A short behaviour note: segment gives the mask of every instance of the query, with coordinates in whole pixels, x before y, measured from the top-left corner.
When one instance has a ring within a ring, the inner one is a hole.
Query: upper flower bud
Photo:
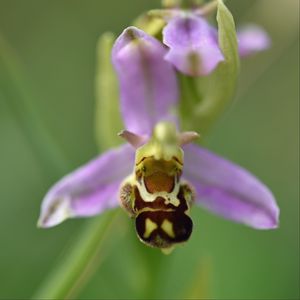
[[[178,16],[172,19],[163,30],[163,42],[169,47],[169,51],[165,57],[170,62],[180,71],[191,76],[196,76],[207,75],[213,71],[220,62],[224,60],[224,57],[218,45],[216,31],[206,20],[191,13],[186,13],[188,14]]]

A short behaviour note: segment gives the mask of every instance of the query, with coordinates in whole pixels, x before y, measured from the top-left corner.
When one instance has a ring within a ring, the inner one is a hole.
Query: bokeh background
[[[257,231],[221,219],[197,208],[192,209],[195,229],[190,241],[169,256],[163,256],[157,251],[147,248],[136,240],[131,221],[122,214],[120,223],[109,237],[110,243],[99,269],[79,294],[80,299],[155,298],[180,298],[247,299],[299,299],[299,110],[299,30],[299,0],[228,0],[227,4],[238,23],[253,22],[264,26],[272,37],[273,47],[265,53],[243,60],[239,87],[235,102],[215,126],[206,142],[207,147],[249,169],[269,186],[277,198],[281,211],[280,229],[273,231]],[[97,38],[105,31],[112,31],[118,34],[141,12],[159,6],[159,1],[141,0],[120,1],[89,0],[85,1],[75,0],[0,0],[0,225],[0,299],[26,299],[31,297],[64,256],[88,220],[70,220],[55,228],[47,230],[36,229],[36,224],[41,200],[49,187],[65,173],[84,163],[97,154],[94,136],[94,83]],[[43,158],[51,150],[48,133],[64,155],[53,162],[44,163]],[[39,143],[31,138],[36,132],[42,136]]]

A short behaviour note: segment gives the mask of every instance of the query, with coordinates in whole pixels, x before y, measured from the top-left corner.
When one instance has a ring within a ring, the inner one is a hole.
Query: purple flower
[[[171,63],[180,71],[185,74],[192,76],[200,76],[207,75],[212,72],[221,61],[224,61],[224,57],[218,45],[215,29],[203,18],[192,14],[185,15],[180,15],[171,19],[163,31],[163,43],[168,46],[169,50],[165,57],[165,59]]]
[[[262,28],[256,25],[250,24],[251,25],[244,26],[240,28],[239,29],[237,33],[238,40],[239,52],[240,56],[243,57],[251,55],[261,51],[267,50],[270,47],[271,43],[270,37],[268,35]]]
[[[167,24],[163,31],[163,43],[170,48],[165,57],[165,59],[175,66],[175,68],[186,75],[195,76],[204,76],[210,74],[224,59],[223,54],[218,44],[218,34],[217,29],[212,26],[205,18],[201,16],[201,11],[196,11],[184,12],[176,9],[171,13],[168,11],[166,20]],[[268,49],[270,45],[270,39],[265,31],[260,27],[253,25],[249,25],[242,28],[238,31],[238,44],[240,57],[243,57]]]
[[[160,132],[154,133],[161,121],[170,120],[176,121],[171,113],[177,103],[178,95],[178,89],[174,70],[164,58],[168,52],[160,42],[134,27],[130,27],[123,32],[116,42],[112,54],[113,61],[120,83],[122,113],[125,126],[128,130],[120,134],[130,143],[117,148],[109,150],[75,171],[63,178],[51,188],[43,200],[39,222],[40,227],[50,227],[58,224],[68,218],[90,216],[99,214],[108,209],[118,206],[119,200],[119,190],[122,182],[131,175],[135,180],[140,182],[144,180],[136,170],[141,153],[145,153],[142,160],[150,156],[152,167],[159,170],[148,176],[146,184],[148,190],[156,190],[161,195],[163,190],[168,189],[170,194],[174,190],[173,179],[165,177],[163,168],[169,168],[169,160],[175,159],[183,168],[181,177],[180,167],[170,171],[176,174],[177,182],[185,180],[195,188],[195,203],[227,219],[242,223],[257,229],[269,229],[278,227],[279,210],[272,194],[265,185],[246,170],[196,145],[188,144],[196,137],[195,133],[189,132],[178,135],[178,143],[183,145],[184,155],[184,165],[181,148],[168,147],[175,142]],[[143,226],[149,225],[155,231],[157,221],[166,230],[170,230],[170,223],[161,221],[162,215],[157,215],[154,224],[149,211],[144,211],[136,217],[137,232],[147,230]],[[177,217],[178,230],[183,226],[190,228],[191,222],[185,213],[175,211],[171,219]],[[146,156],[144,148],[154,137],[163,141],[162,144],[156,145]],[[180,199],[192,194],[187,185],[184,185]],[[151,201],[144,199],[149,205],[153,205],[165,196],[161,196]],[[139,189],[134,192],[139,193],[142,199],[144,194]],[[159,165],[156,161],[161,161],[162,157],[165,165]],[[170,158],[165,157],[166,150]]]

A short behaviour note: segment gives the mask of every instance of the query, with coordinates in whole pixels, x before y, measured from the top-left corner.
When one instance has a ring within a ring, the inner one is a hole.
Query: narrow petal
[[[128,27],[120,36],[116,41],[112,53],[112,58],[119,80],[120,86],[121,106],[123,118],[127,129],[138,134],[146,134],[150,135],[153,127],[158,122],[169,118],[171,109],[176,105],[178,98],[178,90],[175,71],[169,63],[164,60],[166,49],[159,41],[140,30],[134,27]]]
[[[171,20],[163,30],[163,42],[169,47],[169,51],[165,57],[166,60],[170,62],[180,71],[185,74],[192,76],[198,76],[207,75],[213,71],[220,62],[224,60],[224,57],[218,45],[214,28],[210,26],[206,20],[200,17],[194,15],[188,14],[189,15],[177,17]]]
[[[129,145],[125,145],[106,152],[63,178],[52,187],[46,195],[42,203],[40,217],[38,223],[39,227],[51,227],[56,225],[68,218],[74,217],[87,216],[98,214],[107,209],[117,206],[118,202],[118,189],[121,182],[125,177],[129,175],[132,170],[134,163],[134,149]]]
[[[192,131],[187,131],[179,134],[179,143],[181,146],[189,144],[193,142],[201,136],[196,132]]]
[[[148,137],[146,136],[144,136],[138,135],[134,133],[127,130],[122,130],[118,135],[124,139],[131,145],[136,149],[140,147],[147,141]]]
[[[239,29],[237,33],[238,41],[239,53],[241,57],[244,57],[262,51],[266,50],[270,47],[271,43],[270,37],[268,35],[261,27],[254,25],[249,25]]]
[[[185,146],[185,163],[184,174],[185,178],[193,184],[196,190],[196,202],[209,210],[226,218],[259,229],[269,229],[278,227],[279,209],[272,194],[267,187],[250,173],[244,169],[206,150],[194,145]]]

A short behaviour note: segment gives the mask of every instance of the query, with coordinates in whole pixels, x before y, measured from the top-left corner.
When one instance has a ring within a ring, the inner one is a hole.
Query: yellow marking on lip
[[[150,218],[146,218],[145,223],[145,231],[143,235],[144,238],[149,238],[149,237],[154,230],[158,228],[157,224],[155,222],[151,221],[151,219]]]
[[[175,234],[173,229],[173,225],[169,220],[165,219],[162,224],[161,227],[167,235],[171,237],[171,238],[175,238]]]

